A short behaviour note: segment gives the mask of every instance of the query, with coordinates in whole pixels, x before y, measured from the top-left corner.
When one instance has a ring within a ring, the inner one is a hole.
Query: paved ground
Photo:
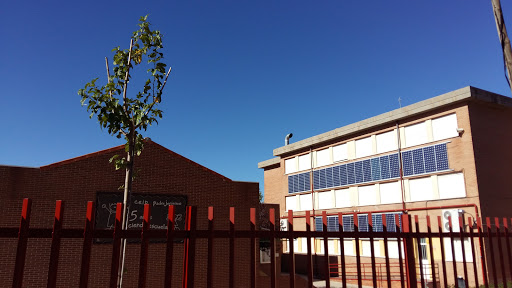
[[[313,286],[317,288],[325,288],[326,286],[326,281],[324,280],[313,281]],[[330,281],[330,287],[337,288],[343,288],[343,286],[341,282],[335,281]],[[358,287],[357,284],[347,284],[347,288],[356,288]],[[372,288],[369,286],[363,286],[363,288]]]

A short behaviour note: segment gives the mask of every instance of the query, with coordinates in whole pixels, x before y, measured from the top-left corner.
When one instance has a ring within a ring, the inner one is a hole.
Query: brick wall
[[[22,199],[27,197],[33,199],[32,210],[31,227],[52,227],[55,204],[55,200],[65,200],[65,206],[63,226],[67,228],[83,228],[87,201],[95,200],[97,192],[106,191],[115,192],[124,181],[124,171],[115,171],[114,166],[107,162],[111,156],[125,152],[122,146],[37,168],[24,168],[0,166],[0,199],[2,199],[2,209],[0,213],[0,227],[15,227],[19,226]],[[236,223],[237,229],[249,229],[249,208],[258,206],[258,184],[233,181],[183,157],[153,142],[147,142],[141,156],[135,159],[135,168],[137,177],[133,184],[133,192],[139,193],[187,195],[189,205],[198,206],[198,229],[207,229],[207,206],[215,206],[215,229],[228,229],[229,206],[235,207]],[[28,244],[27,259],[23,287],[41,287],[46,285],[50,240],[46,239],[30,239]],[[59,262],[58,287],[74,287],[78,285],[82,239],[63,239]],[[107,244],[93,244],[90,278],[90,287],[104,287],[108,284],[112,246]],[[147,287],[159,286],[163,283],[165,260],[165,244],[150,244]],[[0,287],[10,287],[12,279],[16,243],[16,239],[0,239],[0,280]],[[216,239],[214,243],[215,270],[214,279],[214,286],[226,287],[228,279],[228,239]],[[249,287],[248,241],[237,239],[235,257],[235,287]],[[140,249],[138,244],[128,244],[126,275],[124,287],[135,287],[138,279],[138,262]],[[204,287],[206,283],[206,269],[207,249],[206,240],[198,240],[195,261],[195,282],[198,287]],[[181,280],[181,269],[183,261],[183,244],[176,244],[174,254],[174,286],[178,286]]]

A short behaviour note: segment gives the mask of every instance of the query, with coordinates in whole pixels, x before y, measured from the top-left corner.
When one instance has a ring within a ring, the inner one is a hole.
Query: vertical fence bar
[[[344,230],[343,223],[343,217],[342,212],[338,213],[338,229],[339,233],[340,249],[341,269],[342,281],[342,287],[347,287],[346,282],[347,282],[345,262],[344,240],[343,234]]]
[[[213,252],[214,250],[213,245],[214,237],[213,233],[214,225],[214,207],[210,206],[208,209],[208,248],[207,271],[207,287],[209,288],[213,287],[213,273],[214,269],[213,264]],[[255,282],[254,281],[253,276],[253,271],[254,259],[255,247],[253,247],[255,243],[253,235],[251,241],[251,283]],[[251,208],[251,230],[254,234],[254,229],[255,223],[253,223],[253,208]]]
[[[507,281],[504,263],[503,252],[501,240],[502,235],[500,227],[499,218],[495,216],[496,235],[498,248],[498,252],[501,269],[500,269],[502,273],[502,278],[503,288],[507,288]]]
[[[455,250],[454,239],[452,223],[452,217],[450,216],[448,217],[449,229],[449,234],[451,246],[452,261],[454,280],[455,284],[455,288],[459,288],[457,274],[456,259]]]
[[[410,288],[416,288],[417,286],[416,268],[415,264],[414,251],[414,246],[412,232],[412,225],[410,215],[406,214],[402,214],[402,224],[404,228],[405,238],[404,238],[406,269],[406,274],[408,286]]]
[[[395,213],[394,217],[395,223],[395,230],[397,234],[397,240],[398,250],[399,262],[400,280],[401,288],[405,288],[404,273],[403,264],[402,247],[401,242],[402,244],[402,240],[398,233],[402,231],[403,233],[403,229],[400,226],[399,215]],[[403,222],[402,225],[403,227]]]
[[[415,227],[416,237],[418,252],[418,261],[420,273],[420,279],[421,283],[420,284],[422,288],[425,288],[425,278],[423,266],[423,252],[421,248],[421,238],[419,235],[420,232],[419,227],[419,222],[418,215],[414,215]]]
[[[386,214],[382,214],[382,219],[384,238],[384,248],[385,260],[386,270],[387,288],[391,288],[392,282],[391,283],[390,268],[389,253],[388,246],[388,242],[389,234],[388,234]],[[342,287],[346,287],[345,285]]]
[[[353,213],[354,231],[356,234],[355,238],[354,236],[356,248],[356,260],[357,266],[356,268],[357,272],[357,276],[358,288],[362,288],[362,281],[360,252],[359,233],[359,228],[358,217],[357,213]]]
[[[488,279],[487,274],[486,258],[484,253],[483,240],[482,221],[481,217],[477,217],[477,225],[479,241],[479,247],[480,255],[482,262],[482,268],[483,280],[485,288],[489,288],[489,283]]]
[[[293,226],[293,212],[292,210],[288,210],[288,217],[287,222],[288,220],[289,246],[290,244],[289,251],[289,284],[291,288],[295,287],[295,262],[294,247]]]
[[[173,276],[172,269],[173,265],[174,240],[175,218],[175,205],[169,205],[168,212],[167,226],[166,243],[166,257],[164,283],[164,288],[171,288],[172,284],[172,274]]]
[[[31,207],[32,201],[28,198],[23,199],[21,218],[18,235],[18,239],[16,257],[14,271],[12,286],[14,288],[22,288],[23,277],[26,255],[28,235],[30,221]]]
[[[433,287],[436,288],[437,286],[437,280],[435,268],[435,263],[433,250],[432,235],[431,222],[430,217],[428,214],[426,217],[427,227],[429,246],[429,252],[430,262],[432,274],[432,279]]]
[[[470,217],[468,217],[468,225],[470,225],[472,226],[469,226],[470,242],[471,246],[471,250],[473,261],[473,272],[475,280],[475,287],[480,287],[479,282],[477,268],[477,263],[476,265],[477,260],[475,247],[474,242],[474,235],[473,230],[474,228],[473,223],[474,223],[472,218]]]
[[[138,288],[144,288],[146,285],[147,266],[148,258],[148,249],[149,239],[147,233],[150,227],[150,223],[151,211],[149,204],[144,204],[144,208],[142,228],[141,235],[141,242],[139,262],[139,271]]]
[[[323,236],[324,254],[325,260],[324,264],[324,268],[326,273],[326,288],[330,288],[330,269],[329,256],[328,243],[328,239],[327,235],[328,229],[327,216],[326,211],[322,211],[323,232]]]
[[[57,200],[56,203],[55,211],[53,228],[49,264],[47,280],[47,287],[52,288],[56,287],[58,266],[58,262],[59,258],[61,242],[61,236],[62,224],[64,208],[64,204],[62,200]]]
[[[368,229],[370,233],[369,241],[370,243],[371,266],[372,272],[372,279],[373,287],[377,287],[377,275],[375,257],[374,240],[372,235],[374,231],[373,226],[373,224],[372,213],[368,213],[367,218],[368,216],[368,222],[369,226]]]
[[[184,266],[183,279],[182,284],[183,288],[189,288],[194,287],[195,255],[196,226],[197,216],[197,206],[187,206],[186,221],[186,229],[189,233],[188,237],[185,239],[184,252]]]
[[[442,267],[443,275],[443,281],[444,287],[448,287],[447,280],[447,275],[446,262],[445,255],[444,242],[443,227],[442,223],[441,216],[437,216],[438,222],[438,230],[440,242],[441,258]]]
[[[468,278],[467,265],[465,248],[464,239],[464,230],[463,217],[460,217],[459,215],[459,231],[460,235],[461,247],[463,262],[463,267],[464,277],[465,287],[468,287]]]
[[[93,238],[94,222],[94,217],[95,205],[93,201],[88,201],[87,205],[86,218],[84,232],[84,237],[82,250],[81,265],[80,281],[79,288],[87,288],[90,268],[91,249],[92,245]]]
[[[488,235],[489,247],[489,251],[491,258],[492,271],[493,281],[494,287],[498,287],[497,275],[494,252],[493,245],[493,237],[492,233],[491,222],[489,217],[486,217],[487,231]]]
[[[234,207],[230,207],[229,220],[229,286],[230,288],[234,288],[235,282],[234,284],[235,274],[235,239],[234,235],[235,227],[235,209]]]
[[[256,245],[255,241],[256,221],[256,209],[254,208],[250,208],[250,232],[251,230],[250,247],[251,251],[250,252],[250,274],[251,288],[255,288],[256,286]],[[212,214],[213,212],[213,206],[212,208]],[[260,252],[261,254],[261,249]],[[207,286],[210,287],[212,286]]]
[[[512,260],[510,248],[509,237],[508,220],[505,216],[503,219],[504,230],[505,236],[505,242],[507,250],[508,261],[509,269],[509,274],[511,278],[512,276]]]
[[[308,281],[308,286],[306,287],[313,288],[313,274],[312,257],[311,236],[311,218],[310,211],[306,211],[306,226],[307,238],[306,236],[307,244],[307,261]]]
[[[269,211],[270,229],[271,235],[270,239],[271,259],[271,284],[270,288],[276,288],[276,274],[275,243],[275,209],[270,207]]]
[[[121,228],[122,221],[123,203],[117,203],[116,208],[116,216],[114,229],[113,236],[113,243],[112,256],[110,276],[110,288],[116,288],[117,284],[119,268],[120,252],[121,242],[122,226]]]

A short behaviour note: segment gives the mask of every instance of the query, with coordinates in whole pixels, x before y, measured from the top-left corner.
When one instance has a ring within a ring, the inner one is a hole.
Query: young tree
[[[508,36],[503,15],[500,0],[491,0],[492,3],[494,16],[498,33],[499,38],[501,45],[503,56],[505,75],[505,77],[510,88],[512,89],[511,79],[512,73],[512,50],[510,40]]]
[[[102,128],[106,128],[109,134],[126,140],[125,147],[126,154],[122,156],[116,155],[109,160],[115,164],[116,169],[125,169],[124,193],[123,198],[123,216],[122,225],[123,229],[127,229],[127,217],[129,210],[132,183],[134,175],[133,166],[135,156],[139,156],[143,149],[143,137],[141,133],[154,123],[158,123],[157,119],[162,118],[162,111],[157,108],[161,100],[164,87],[171,70],[170,66],[166,74],[166,64],[162,63],[163,55],[160,51],[163,47],[161,33],[157,30],[151,30],[146,16],[139,19],[139,29],[134,32],[131,38],[130,48],[122,50],[118,47],[113,49],[113,74],[111,76],[107,57],[106,59],[107,83],[100,87],[96,84],[97,78],[86,84],[84,88],[77,91],[81,98],[82,106],[87,106],[87,111],[91,112],[90,117],[96,116]],[[135,93],[130,93],[132,97],[127,97],[127,89],[134,67],[146,63],[148,77],[141,90]],[[122,283],[122,272],[124,268],[124,254],[126,242],[124,239],[121,250],[121,257],[122,261],[119,275],[118,284],[119,288]]]

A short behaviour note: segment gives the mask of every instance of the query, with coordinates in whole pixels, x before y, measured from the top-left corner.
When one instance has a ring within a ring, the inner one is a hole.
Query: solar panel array
[[[387,231],[392,232],[396,232],[395,215],[400,215],[403,213],[386,213]],[[372,214],[373,232],[383,232],[382,214]],[[354,226],[353,215],[343,215],[343,231],[348,232],[354,232]],[[338,216],[327,216],[327,231],[339,231]],[[358,219],[359,231],[364,232],[368,232],[369,228],[368,215],[358,215]],[[323,224],[322,217],[315,217],[315,231],[323,231]],[[401,227],[401,217],[399,217],[399,227]]]
[[[399,154],[392,154],[349,163],[317,170],[313,170],[313,186],[315,190],[338,187],[375,181],[388,179],[399,178],[400,174]],[[402,159],[404,176],[408,176],[441,171],[449,169],[446,143],[435,145],[402,152]],[[309,172],[297,174],[288,176],[289,193],[295,193],[299,192],[310,191],[310,181]]]

